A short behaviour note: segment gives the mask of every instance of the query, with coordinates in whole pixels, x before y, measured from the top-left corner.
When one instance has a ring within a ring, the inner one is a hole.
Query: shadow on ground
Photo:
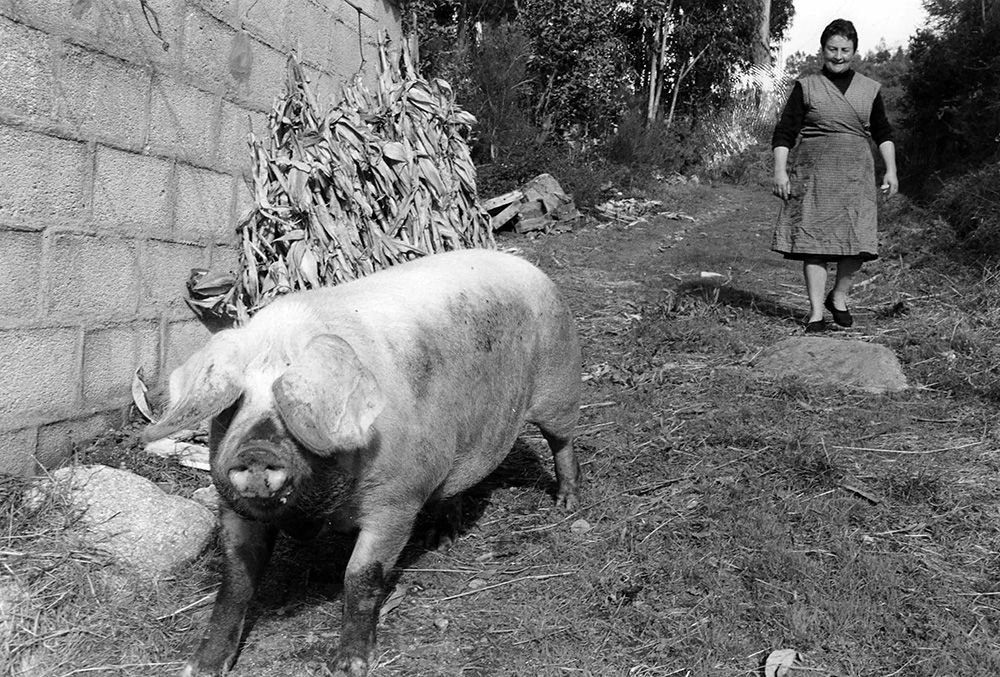
[[[685,297],[699,299],[709,303],[718,303],[734,307],[744,308],[768,316],[780,319],[790,319],[798,321],[805,321],[809,315],[800,308],[794,307],[780,301],[771,296],[722,284],[712,281],[695,280],[680,283],[676,288],[675,292],[678,299]]]
[[[352,552],[356,534],[325,529],[311,540],[300,541],[281,533],[263,579],[248,613],[241,641],[241,647],[260,619],[273,616],[290,618],[339,598],[342,592],[344,573]],[[450,525],[453,532],[456,526],[458,537],[474,529],[490,504],[493,492],[510,488],[536,488],[549,494],[554,499],[557,489],[556,481],[532,446],[520,436],[502,464],[482,481],[455,499],[461,506],[460,519]],[[432,505],[419,515],[410,539],[395,567],[398,573],[415,564],[437,543],[442,526],[438,522],[439,516]],[[338,604],[331,627],[338,630],[340,625]],[[391,589],[398,575],[394,574],[387,588]],[[544,452],[548,452],[547,446],[543,444]]]

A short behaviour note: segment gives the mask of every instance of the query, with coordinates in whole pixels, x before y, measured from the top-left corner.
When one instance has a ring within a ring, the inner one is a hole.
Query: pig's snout
[[[277,494],[288,483],[289,473],[287,466],[273,450],[266,446],[250,446],[242,450],[238,456],[226,471],[226,475],[234,489],[242,496],[248,498],[269,498]]]

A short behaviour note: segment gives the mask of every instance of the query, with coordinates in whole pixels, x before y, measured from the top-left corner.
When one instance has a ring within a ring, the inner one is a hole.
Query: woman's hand
[[[783,200],[787,200],[790,195],[790,180],[787,171],[783,169],[775,169],[773,179],[772,191],[775,196],[779,197]]]
[[[887,198],[896,195],[898,192],[898,179],[895,171],[886,171],[880,188]]]

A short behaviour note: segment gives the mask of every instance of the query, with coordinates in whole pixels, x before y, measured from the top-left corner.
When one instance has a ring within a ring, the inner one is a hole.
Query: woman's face
[[[844,72],[850,68],[850,64],[855,54],[855,49],[852,42],[848,38],[838,35],[832,35],[823,46],[823,56],[825,65],[830,72],[837,73]]]

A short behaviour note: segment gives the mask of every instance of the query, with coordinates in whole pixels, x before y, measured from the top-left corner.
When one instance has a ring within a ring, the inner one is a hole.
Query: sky
[[[906,46],[910,35],[923,25],[927,17],[923,9],[921,0],[794,0],[795,13],[782,47],[783,54],[786,58],[797,51],[814,52],[819,49],[819,39],[823,29],[832,19],[843,18],[853,22],[859,36],[858,51],[863,54],[876,47],[880,39],[884,38],[888,48],[892,49],[898,46]]]

